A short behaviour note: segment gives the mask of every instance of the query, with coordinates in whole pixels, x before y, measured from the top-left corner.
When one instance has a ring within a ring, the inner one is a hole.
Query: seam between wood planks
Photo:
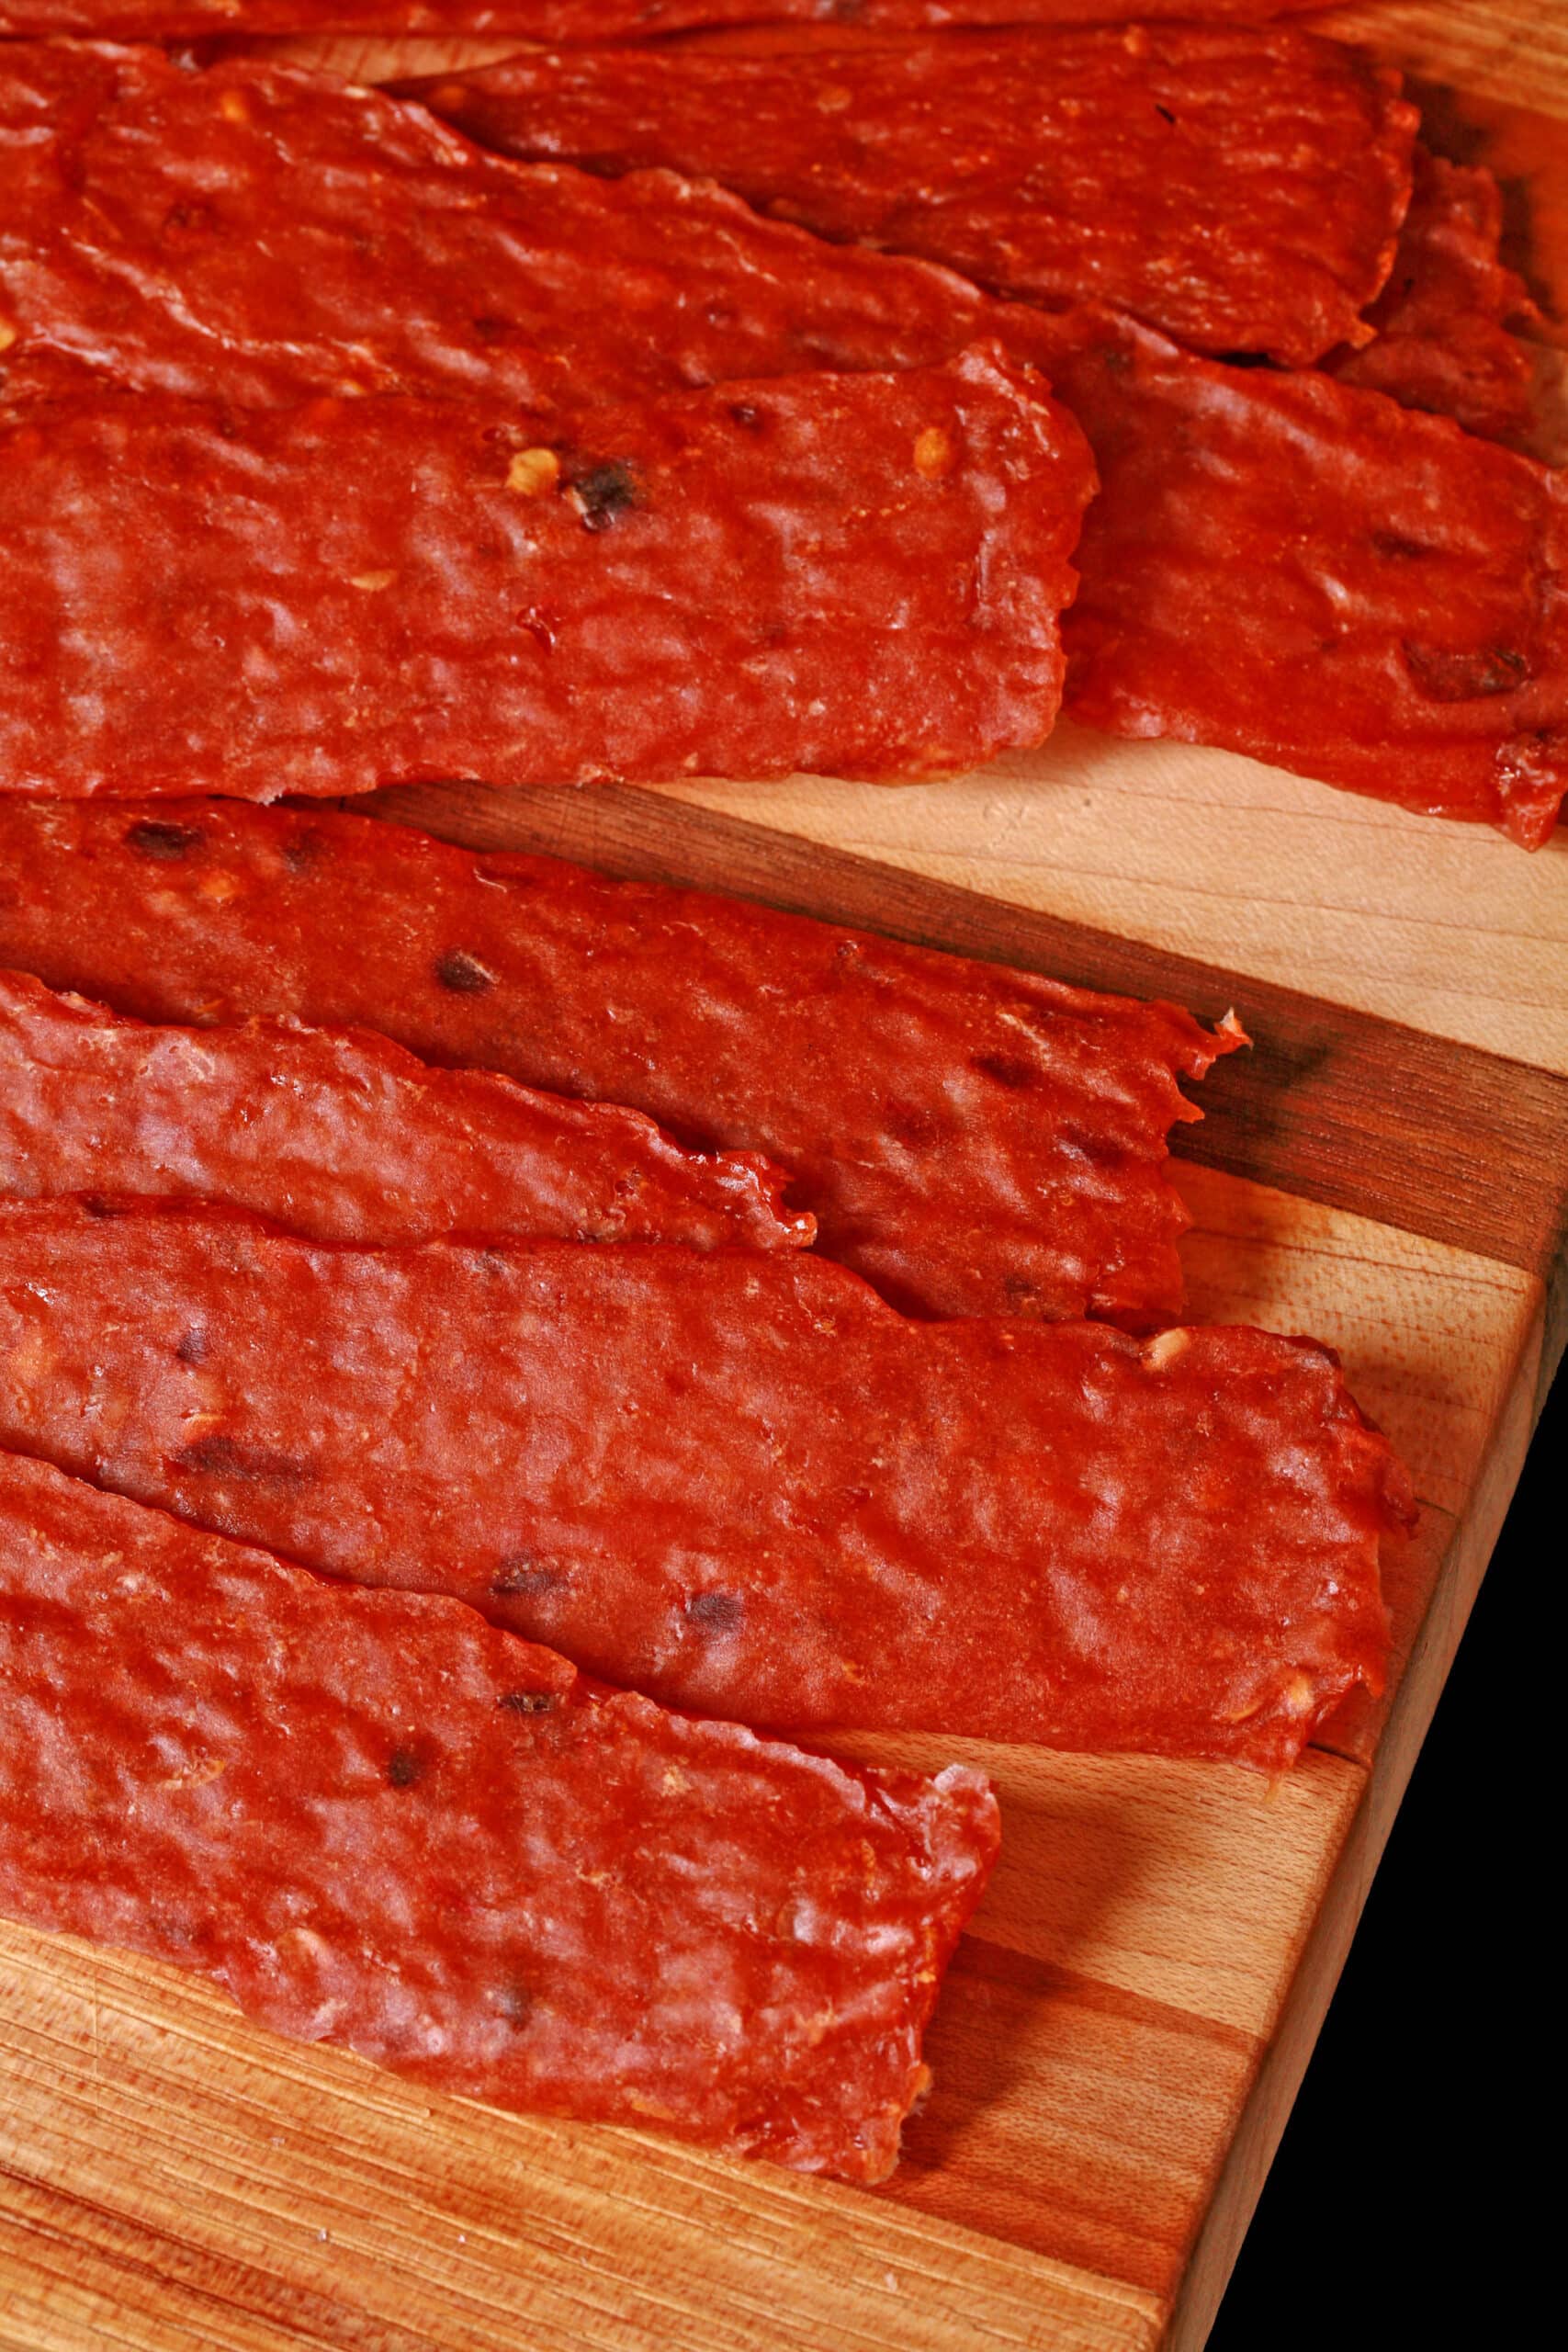
[[[479,852],[518,850],[575,859],[617,876],[690,885],[1122,994],[1171,997],[1211,1022],[1235,1007],[1254,1039],[1252,1050],[1220,1062],[1202,1083],[1203,1121],[1172,1138],[1179,1156],[1540,1274],[1558,1294],[1568,1290],[1568,1079],[1378,1016],[773,829],[627,786],[494,789],[471,784],[398,788],[343,805],[366,815],[393,819]]]

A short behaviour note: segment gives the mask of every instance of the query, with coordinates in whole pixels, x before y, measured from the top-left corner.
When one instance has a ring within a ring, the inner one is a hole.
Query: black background
[[[1285,2346],[1509,2348],[1549,2340],[1533,2308],[1552,2260],[1545,2202],[1560,2161],[1557,2004],[1562,1961],[1562,1928],[1548,1928],[1562,1873],[1552,1723],[1561,1720],[1564,1668],[1556,1602],[1566,1558],[1561,1475],[1568,1434],[1568,1371],[1558,1377],[1497,1548],[1380,1868],[1353,1949],[1209,2343],[1209,2352],[1284,2352]]]

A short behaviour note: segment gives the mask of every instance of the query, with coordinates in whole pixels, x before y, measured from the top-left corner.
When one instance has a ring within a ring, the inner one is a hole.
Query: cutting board
[[[1258,1043],[1205,1085],[1206,1122],[1180,1136],[1192,1314],[1313,1331],[1342,1350],[1354,1389],[1411,1463],[1423,1507],[1418,1533],[1388,1562],[1398,1657],[1389,1696],[1346,1708],[1296,1771],[1273,1782],[1238,1769],[883,1738],[852,1743],[863,1758],[984,1761],[1004,1797],[1004,1860],[946,1986],[929,2047],[937,2084],[886,2188],[859,2192],[687,2151],[639,2133],[521,2120],[413,2088],[346,2056],[282,2043],[244,2024],[222,1997],[153,1964],[0,1926],[0,2344],[10,2352],[1197,2352],[1213,2316],[1508,1500],[1568,1317],[1568,835],[1532,859],[1489,835],[1413,818],[1233,757],[1181,747],[1113,744],[1066,728],[1047,750],[951,785],[890,792],[826,784],[508,795],[449,787],[384,796],[382,810],[464,842],[561,850],[620,873],[686,878],[1102,986],[1171,995],[1214,1017],[1234,1003]],[[1495,163],[1549,317],[1546,365],[1568,311],[1568,28],[1554,0],[1342,10],[1333,21],[1421,75],[1450,150]],[[334,61],[368,74],[389,58],[337,43]]]

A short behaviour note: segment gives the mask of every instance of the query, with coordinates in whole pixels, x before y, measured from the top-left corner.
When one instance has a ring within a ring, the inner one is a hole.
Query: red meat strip
[[[1542,845],[1556,824],[1568,776],[1568,478],[1437,419],[1315,374],[1254,371],[1238,397],[1239,371],[1193,358],[1134,326],[1107,321],[1055,357],[1059,385],[1090,434],[1104,487],[1088,515],[1078,558],[1083,582],[1070,628],[1067,705],[1077,718],[1119,733],[1220,744],[1420,811],[1492,823],[1527,848]]]
[[[525,161],[556,160],[615,174],[652,165],[716,178],[766,211],[827,236],[940,262],[1001,293],[1057,303],[1101,300],[1204,350],[1260,352],[1303,366],[1341,342],[1367,339],[1359,314],[1385,284],[1409,195],[1416,109],[1399,99],[1400,76],[1337,44],[1284,30],[1247,32],[1182,26],[1167,30],[987,34],[845,49],[827,27],[817,42],[763,54],[614,49],[533,54],[402,87],[483,144]]]
[[[1182,1290],[1176,1242],[1188,1219],[1164,1172],[1171,1124],[1198,1116],[1179,1089],[1241,1039],[1233,1024],[1212,1037],[1184,1011],[1110,997],[704,893],[615,881],[550,858],[472,854],[401,828],[337,812],[216,804],[51,805],[0,797],[0,960],[151,1022],[239,1022],[254,1013],[330,1026],[378,1025],[429,1062],[489,1066],[557,1093],[627,1102],[701,1146],[764,1152],[793,1178],[793,1197],[818,1216],[819,1246],[877,1283],[896,1302],[932,1315],[1099,1313],[1142,1323],[1176,1316]]]
[[[672,1704],[801,1734],[845,1725],[1287,1763],[1346,1690],[1380,1686],[1386,1645],[1378,1543],[1410,1510],[1404,1473],[1354,1407],[1328,1350],[1239,1328],[1167,1332],[1145,1343],[1097,1324],[906,1323],[852,1274],[818,1260],[543,1243],[368,1252],[307,1245],[223,1212],[96,1214],[59,1203],[0,1206],[0,1443],[337,1577],[454,1593],[591,1671]]]
[[[504,2107],[643,2125],[807,2171],[873,2182],[893,2170],[903,2117],[929,2080],[919,2044],[946,1962],[998,1850],[997,1805],[981,1773],[953,1766],[934,1778],[847,1769],[724,1724],[693,1722],[584,1683],[565,1661],[439,1598],[330,1589],[300,1569],[79,1484],[38,1462],[0,1455],[0,1910],[32,1926],[135,1949],[213,1979],[260,2023],[301,2041],[335,2042],[424,2082]]]
[[[756,1155],[705,1157],[683,1151],[642,1114],[615,1104],[572,1102],[484,1072],[435,1070],[371,1033],[310,1030],[286,1021],[255,1020],[239,1028],[150,1027],[48,989],[28,976],[0,971],[0,1193],[25,1198],[104,1191],[218,1201],[255,1211],[312,1238],[375,1243],[487,1234],[783,1250],[809,1245],[815,1220],[781,1207],[784,1176]]]
[[[1538,322],[1540,314],[1522,279],[1501,263],[1502,202],[1496,181],[1489,172],[1454,164],[1417,147],[1413,197],[1390,282],[1367,317],[1377,334],[1365,347],[1335,355],[1328,364],[1339,379],[1383,391],[1410,407],[1454,417],[1471,432],[1506,442],[1519,442],[1532,428],[1534,369],[1529,350],[1514,331]]]
[[[658,398],[733,378],[934,365],[977,340],[1004,340],[1013,312],[944,273],[886,261],[763,222],[741,199],[660,173],[612,186],[569,168],[525,169],[483,153],[420,108],[298,69],[241,62],[183,73],[158,51],[18,44],[0,53],[0,354],[13,393],[56,387],[63,362],[130,388],[237,403],[297,402],[305,392],[441,391],[570,422],[590,407]]]
[[[1047,736],[1059,704],[1063,665],[1057,616],[1076,581],[1068,560],[1093,478],[1081,435],[1034,379],[979,347],[942,368],[880,377],[781,379],[594,413],[567,435],[482,405],[392,395],[260,411],[95,390],[25,406],[0,427],[0,779],[12,789],[89,795],[214,789],[263,800],[285,791],[332,796],[416,777],[480,775],[498,784],[667,778],[699,771],[762,777],[806,770],[874,780],[948,775]]]
[[[0,0],[0,33],[97,35],[129,40],[335,31],[387,34],[497,33],[540,40],[590,42],[615,38],[637,39],[703,27],[818,21],[838,12],[852,25],[907,30],[956,25],[1117,22],[1129,13],[1131,0]],[[1252,22],[1323,5],[1323,0],[1203,0],[1202,13],[1208,19]],[[1145,20],[1190,16],[1194,0],[1137,0],[1137,14]]]
[[[0,79],[0,258],[17,389],[69,363],[138,386],[258,401],[329,388],[476,390],[558,415],[727,376],[930,365],[984,337],[1056,380],[1089,435],[1104,482],[1077,558],[1084,586],[1066,625],[1077,714],[1122,731],[1215,742],[1417,808],[1496,822],[1528,844],[1548,836],[1568,772],[1568,630],[1561,625],[1562,484],[1522,459],[1497,472],[1495,452],[1368,391],[1208,361],[1104,315],[997,302],[945,270],[822,242],[761,218],[722,191],[653,173],[614,184],[481,155],[416,108],[277,67],[181,74],[153,52],[91,51],[112,99],[93,96],[84,54],[18,46]],[[378,223],[376,254],[363,250],[367,209]]]

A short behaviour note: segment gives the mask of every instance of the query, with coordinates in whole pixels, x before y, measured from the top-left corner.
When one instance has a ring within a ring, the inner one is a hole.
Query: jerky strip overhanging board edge
[[[797,1736],[857,1727],[1288,1763],[1346,1690],[1381,1686],[1389,1635],[1379,1584],[1379,1544],[1413,1515],[1407,1476],[1350,1398],[1332,1351],[1246,1329],[1172,1330],[1143,1342],[1100,1324],[907,1323],[848,1272],[815,1258],[539,1243],[369,1251],[300,1243],[234,1213],[0,1203],[0,1442],[332,1575],[451,1592],[606,1679],[674,1704]],[[133,1310],[106,1319],[106,1295]]]
[[[41,1928],[130,1947],[209,1976],[256,2020],[303,2041],[332,2041],[431,2085],[504,2106],[650,2127],[807,2171],[873,2182],[893,2169],[903,2117],[930,2080],[919,2046],[945,1965],[998,1850],[997,1805],[982,1773],[954,1765],[934,1778],[848,1767],[584,1683],[564,1660],[438,1599],[328,1589],[303,1570],[86,1487],[36,1461],[0,1454],[0,1910]]]

